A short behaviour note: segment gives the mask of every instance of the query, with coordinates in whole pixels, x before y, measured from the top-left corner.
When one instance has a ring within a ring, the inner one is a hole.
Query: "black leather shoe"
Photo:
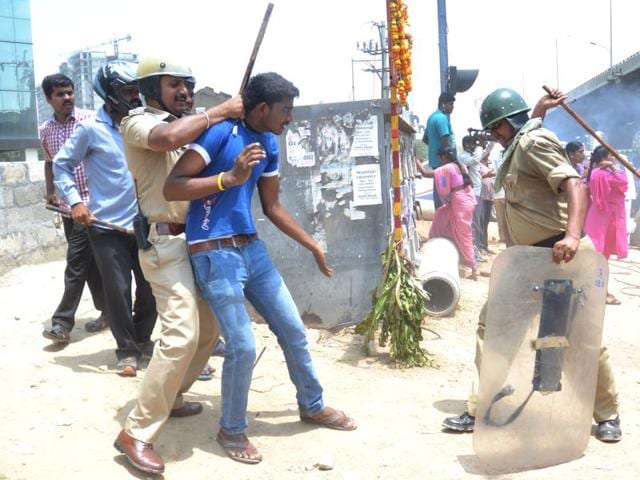
[[[198,414],[202,412],[203,408],[202,404],[199,402],[195,402],[185,401],[181,407],[176,408],[172,409],[169,416],[173,418],[177,418],[190,416]]]
[[[475,417],[465,412],[461,415],[456,417],[448,417],[443,421],[442,426],[446,429],[455,431],[460,432],[473,432],[475,423]]]
[[[143,442],[135,439],[122,430],[115,441],[114,446],[117,450],[125,455],[130,464],[142,471],[155,474],[160,474],[164,472],[165,467],[162,458],[155,452],[152,444]]]
[[[101,331],[105,329],[109,326],[108,320],[105,314],[103,312],[98,318],[91,321],[85,322],[85,330],[88,332],[93,333]]]
[[[46,328],[42,333],[43,337],[53,341],[55,343],[63,344],[69,342],[70,338],[70,332],[66,328],[59,324],[55,324],[50,328]]]
[[[621,440],[621,436],[622,434],[620,426],[620,420],[618,416],[614,419],[605,421],[598,423],[595,435],[597,439],[603,442],[613,443]]]

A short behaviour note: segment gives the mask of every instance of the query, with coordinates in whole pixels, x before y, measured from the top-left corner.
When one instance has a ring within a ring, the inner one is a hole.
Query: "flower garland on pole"
[[[399,104],[407,106],[407,96],[412,87],[411,76],[411,53],[412,43],[411,36],[405,30],[408,25],[408,16],[407,7],[402,0],[386,0],[388,31],[388,41],[390,56],[389,69],[390,83],[390,106],[392,173],[393,201],[393,214],[394,222],[393,237],[398,251],[402,253],[402,231],[401,214],[402,210],[400,184],[401,186],[399,132],[399,117],[400,109]]]

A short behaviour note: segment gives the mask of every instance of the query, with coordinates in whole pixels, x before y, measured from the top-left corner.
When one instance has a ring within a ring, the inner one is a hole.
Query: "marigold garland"
[[[407,5],[401,0],[395,0],[389,4],[390,6],[390,31],[392,43],[390,50],[391,61],[397,77],[397,91],[400,102],[403,106],[407,106],[407,99],[408,95],[412,90],[412,68],[411,64],[412,52],[412,35],[407,31],[410,26],[408,19],[408,12]]]

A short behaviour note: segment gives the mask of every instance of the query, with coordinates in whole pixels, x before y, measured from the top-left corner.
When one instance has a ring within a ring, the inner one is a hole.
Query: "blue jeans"
[[[257,240],[242,247],[215,249],[192,254],[191,260],[199,288],[218,319],[226,344],[222,375],[222,411],[220,425],[225,432],[232,435],[244,432],[248,425],[246,414],[253,365],[256,355],[252,324],[244,303],[246,298],[265,319],[271,331],[275,334],[284,354],[290,378],[297,390],[296,398],[301,411],[310,414],[319,413],[323,408],[322,388],[313,367],[308,347],[304,325],[289,291],[269,255],[263,241]]]

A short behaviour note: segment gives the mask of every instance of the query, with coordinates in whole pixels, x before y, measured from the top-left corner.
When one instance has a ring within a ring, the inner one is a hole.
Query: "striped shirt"
[[[75,109],[62,123],[57,120],[54,114],[39,126],[39,135],[41,143],[47,162],[51,162],[60,149],[71,135],[79,122],[88,118],[95,116],[94,112],[80,109]],[[85,205],[89,205],[89,194],[88,185],[83,165],[79,164],[75,170],[75,176],[76,184],[82,200]]]

